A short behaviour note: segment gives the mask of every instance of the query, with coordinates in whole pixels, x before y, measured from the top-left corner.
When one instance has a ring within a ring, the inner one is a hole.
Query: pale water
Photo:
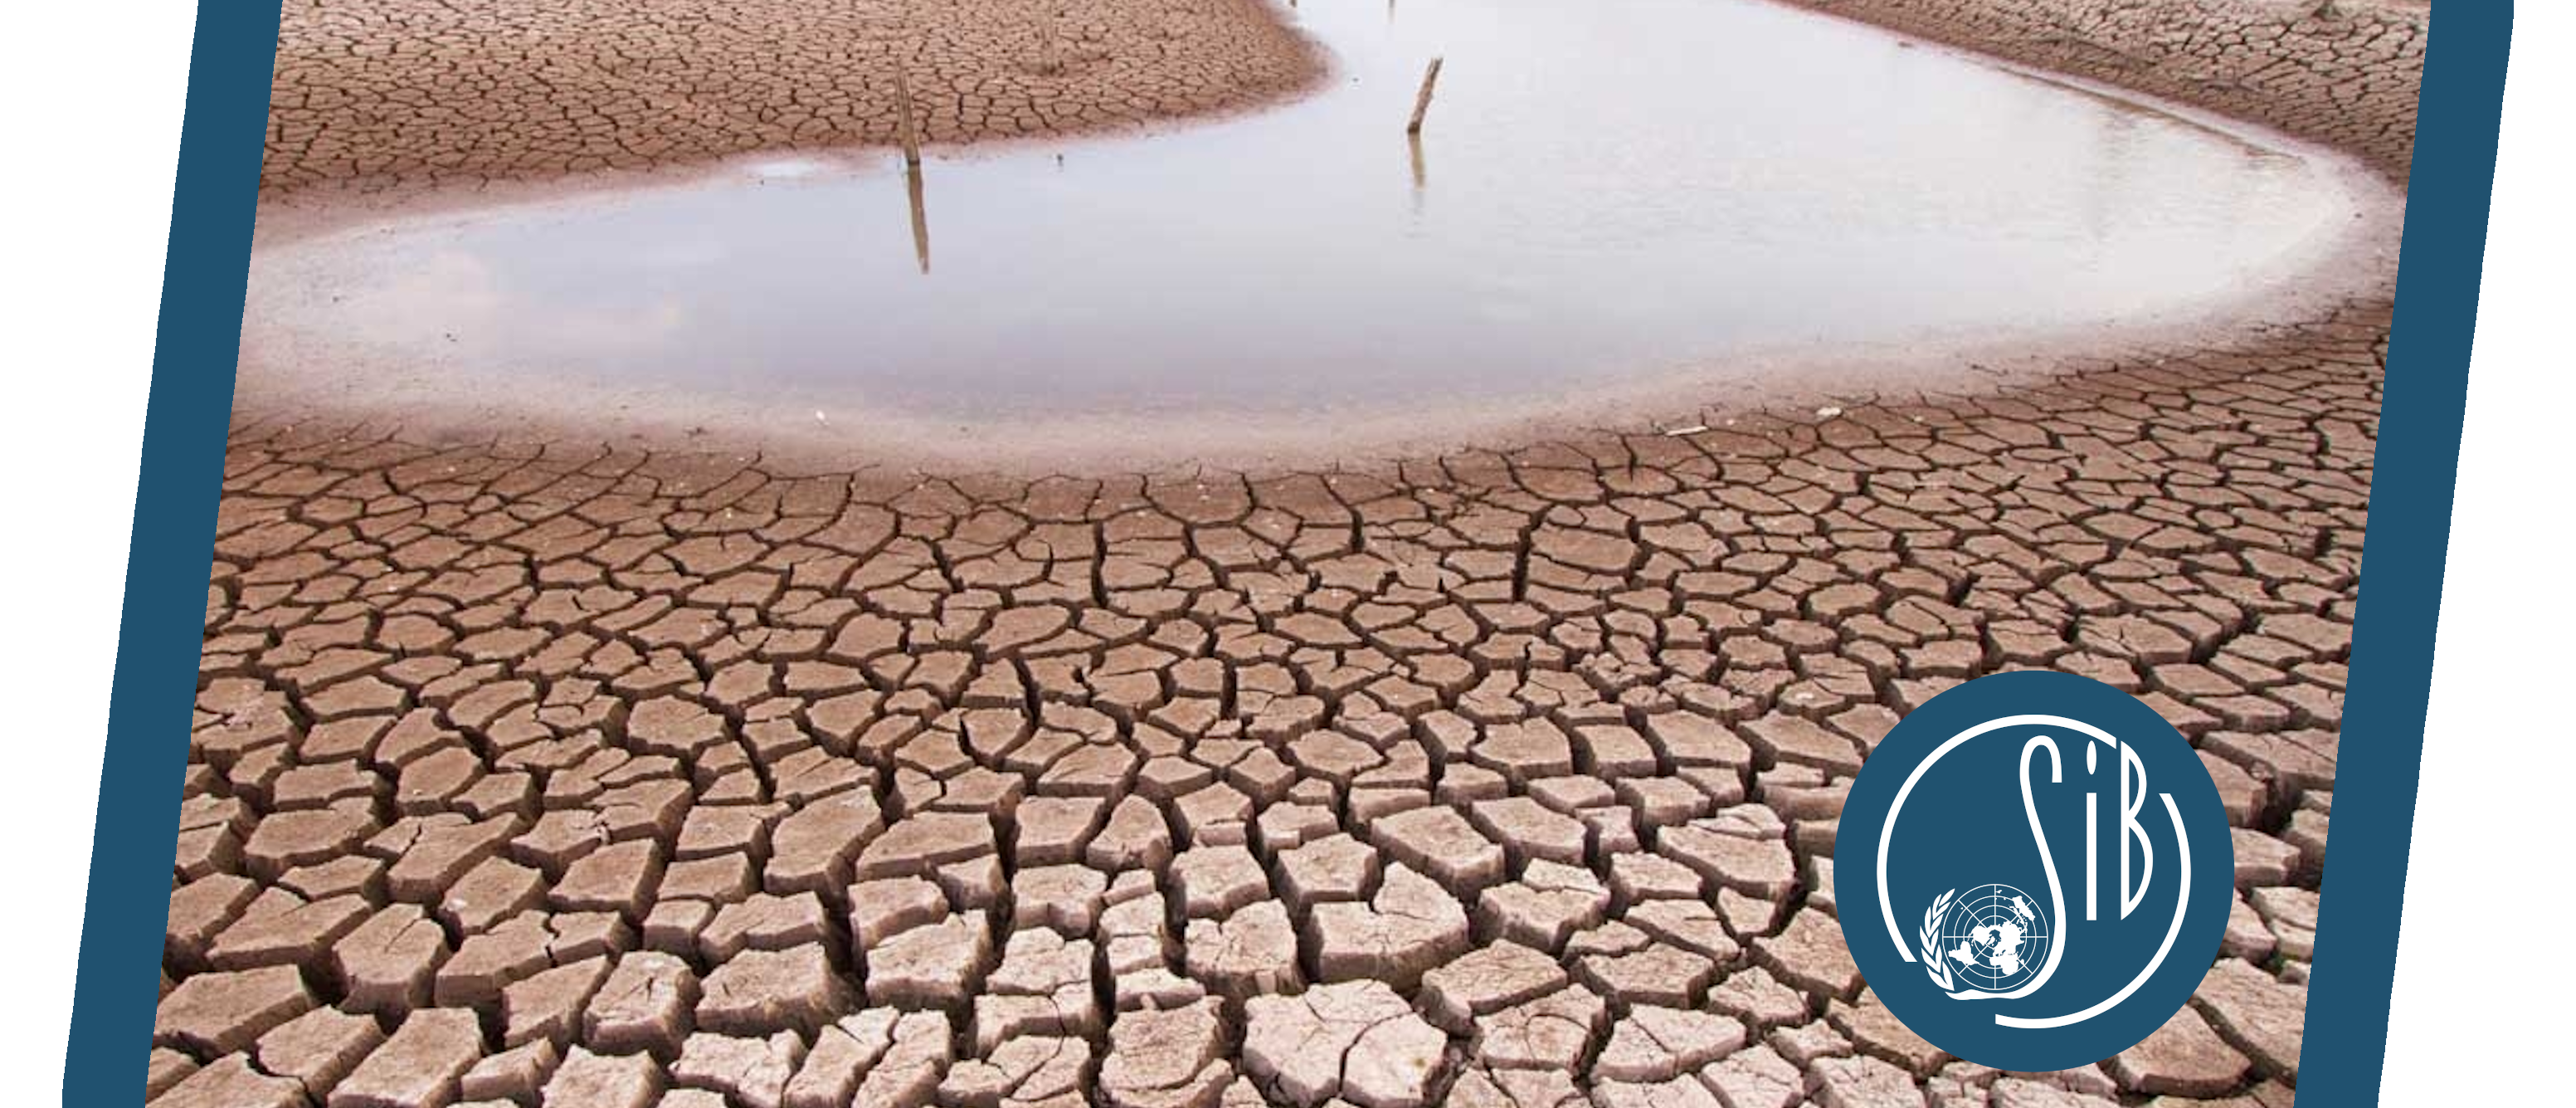
[[[940,420],[1218,409],[1268,415],[1339,405],[1392,413],[1569,391],[1733,353],[1998,336],[2146,319],[2274,281],[2361,214],[2345,168],[2197,123],[1837,21],[1746,0],[1309,0],[1287,15],[1329,48],[1337,71],[1315,96],[1233,119],[1175,125],[1156,135],[1030,143],[995,152],[933,152],[913,192],[895,155],[752,161],[698,183],[392,223],[261,250],[253,264],[254,324],[351,346],[459,387],[497,375],[863,408]],[[1425,61],[1447,61],[1419,146],[1402,132]]]

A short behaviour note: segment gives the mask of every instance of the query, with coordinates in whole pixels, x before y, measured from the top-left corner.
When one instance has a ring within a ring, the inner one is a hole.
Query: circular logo
[[[2216,787],[2194,750],[2170,724],[2137,698],[2086,677],[2025,670],[1984,677],[1947,691],[1911,713],[1870,753],[1845,802],[1835,854],[1836,904],[1846,942],[1871,989],[1909,1029],[1959,1058],[2003,1070],[2050,1071],[2092,1064],[2145,1040],[2184,1005],[2213,962],[2233,902],[2234,862],[2230,831]]]

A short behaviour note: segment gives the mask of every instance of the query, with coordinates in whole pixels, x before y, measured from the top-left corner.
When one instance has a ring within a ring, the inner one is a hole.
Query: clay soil
[[[1072,134],[1245,108],[1306,89],[1323,74],[1323,58],[1255,0],[950,0],[930,4],[876,0],[568,0],[449,4],[419,0],[327,0],[283,9],[262,184],[269,195],[325,184],[364,189],[470,184],[689,164],[752,151],[897,143],[897,71],[916,97],[924,141],[942,143]]]
[[[155,1105],[945,1106],[1212,1105],[2288,1105],[2294,1096],[2390,313],[2384,288],[2222,347],[2068,357],[2046,378],[1973,398],[1895,395],[1832,409],[1745,410],[1693,434],[1575,434],[1366,467],[994,476],[891,465],[851,472],[567,437],[434,442],[401,428],[243,417],[227,451],[147,1093]],[[1963,679],[2026,665],[2078,671],[2139,692],[2198,745],[2234,821],[2240,904],[2202,989],[2161,1033],[2097,1067],[2006,1075],[1952,1060],[1899,1025],[1863,985],[1835,927],[1831,850],[1846,782],[1901,713]],[[374,0],[289,8],[266,179],[271,191],[496,178],[888,138],[873,7],[708,1],[447,6]],[[2209,0],[1845,0],[1821,9],[2198,104],[2338,145],[2403,181],[2427,17],[2422,7]],[[1255,105],[1312,79],[1314,58],[1249,0],[916,6],[937,135],[957,141]]]

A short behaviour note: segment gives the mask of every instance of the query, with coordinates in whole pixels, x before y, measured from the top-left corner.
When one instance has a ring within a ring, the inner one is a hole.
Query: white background
[[[24,1093],[55,1099],[69,1014],[194,11],[190,0],[130,0],[114,5],[14,5],[0,56],[8,238],[0,262],[9,322],[7,433],[0,436],[0,562],[0,672],[5,677],[9,792],[0,801],[9,903],[0,923],[11,988],[0,1013],[0,1070]],[[2576,247],[2565,199],[2576,194],[2562,123],[2576,103],[2576,8],[2546,1],[2519,5],[2409,885],[2383,1103],[2548,1102],[2568,1095],[2556,1062],[2576,1013],[2576,955],[2564,938],[2561,846],[2570,779],[2570,619],[2576,428],[2566,271]]]

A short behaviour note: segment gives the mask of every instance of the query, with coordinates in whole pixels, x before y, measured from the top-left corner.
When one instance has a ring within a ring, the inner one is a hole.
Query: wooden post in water
[[[907,166],[916,167],[920,165],[919,137],[916,125],[914,107],[903,65],[899,60],[894,70],[899,118],[899,134]]]
[[[1427,111],[1432,101],[1437,80],[1443,64],[1443,58],[1435,57],[1428,64],[1407,129],[1407,133],[1418,135],[1422,128]]]

